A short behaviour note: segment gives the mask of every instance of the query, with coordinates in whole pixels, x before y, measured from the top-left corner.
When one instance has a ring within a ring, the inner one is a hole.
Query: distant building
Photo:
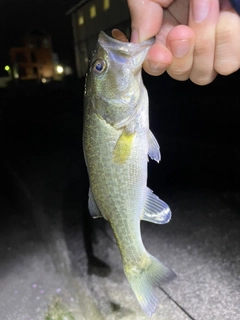
[[[9,82],[10,82],[11,78],[8,76],[4,76],[6,77],[0,77],[0,88],[4,88],[7,87]]]
[[[55,73],[53,59],[53,55],[51,39],[50,35],[47,34],[37,29],[34,29],[25,35],[24,35],[22,43],[23,43],[22,47],[14,47],[10,49],[10,62],[11,66],[12,74],[15,79],[26,80],[33,80],[52,79]]]
[[[124,32],[128,38],[130,35],[130,17],[127,4],[127,1],[119,0],[82,0],[66,13],[71,14],[74,38],[76,65],[78,76],[83,77],[87,71],[89,58],[97,39],[99,32],[102,30],[110,35],[112,29],[117,28]]]

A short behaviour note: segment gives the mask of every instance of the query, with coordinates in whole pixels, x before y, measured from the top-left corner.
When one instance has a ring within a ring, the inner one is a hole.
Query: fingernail
[[[180,40],[174,40],[170,41],[170,48],[172,53],[176,58],[180,58],[182,57],[189,52],[190,48],[190,41],[187,39],[184,39]]]
[[[131,35],[131,40],[129,40],[133,43],[137,44],[139,41],[139,35],[137,30],[133,29]]]
[[[193,18],[196,23],[199,23],[203,21],[207,16],[209,11],[210,5],[210,0],[193,0]]]

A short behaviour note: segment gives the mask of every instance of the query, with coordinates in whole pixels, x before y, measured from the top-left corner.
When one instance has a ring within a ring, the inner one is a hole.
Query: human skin
[[[135,43],[141,42],[155,36],[155,42],[150,49],[144,62],[143,67],[147,73],[157,76],[167,71],[170,76],[177,80],[185,80],[189,79],[193,82],[200,85],[205,85],[213,81],[218,73],[224,75],[228,75],[239,69],[240,63],[240,17],[232,7],[228,0],[137,0],[128,0],[131,17],[132,28],[131,41]]]

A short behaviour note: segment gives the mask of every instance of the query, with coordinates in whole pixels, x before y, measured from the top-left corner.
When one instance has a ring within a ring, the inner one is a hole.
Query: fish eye
[[[99,59],[95,61],[94,60],[93,66],[93,70],[98,73],[101,74],[106,68],[106,62],[103,60]]]

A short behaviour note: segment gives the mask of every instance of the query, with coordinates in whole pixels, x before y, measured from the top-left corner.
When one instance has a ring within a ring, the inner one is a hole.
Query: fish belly
[[[147,176],[147,139],[146,135],[136,133],[130,154],[127,160],[123,163],[116,163],[114,160],[114,149],[123,130],[117,130],[98,117],[97,115],[93,114],[90,121],[85,123],[84,136],[84,143],[85,155],[89,176],[91,189],[95,200],[101,212],[105,219],[111,220],[119,216],[123,217],[125,214],[128,218],[129,215],[139,220],[142,212],[145,200],[145,192]]]

